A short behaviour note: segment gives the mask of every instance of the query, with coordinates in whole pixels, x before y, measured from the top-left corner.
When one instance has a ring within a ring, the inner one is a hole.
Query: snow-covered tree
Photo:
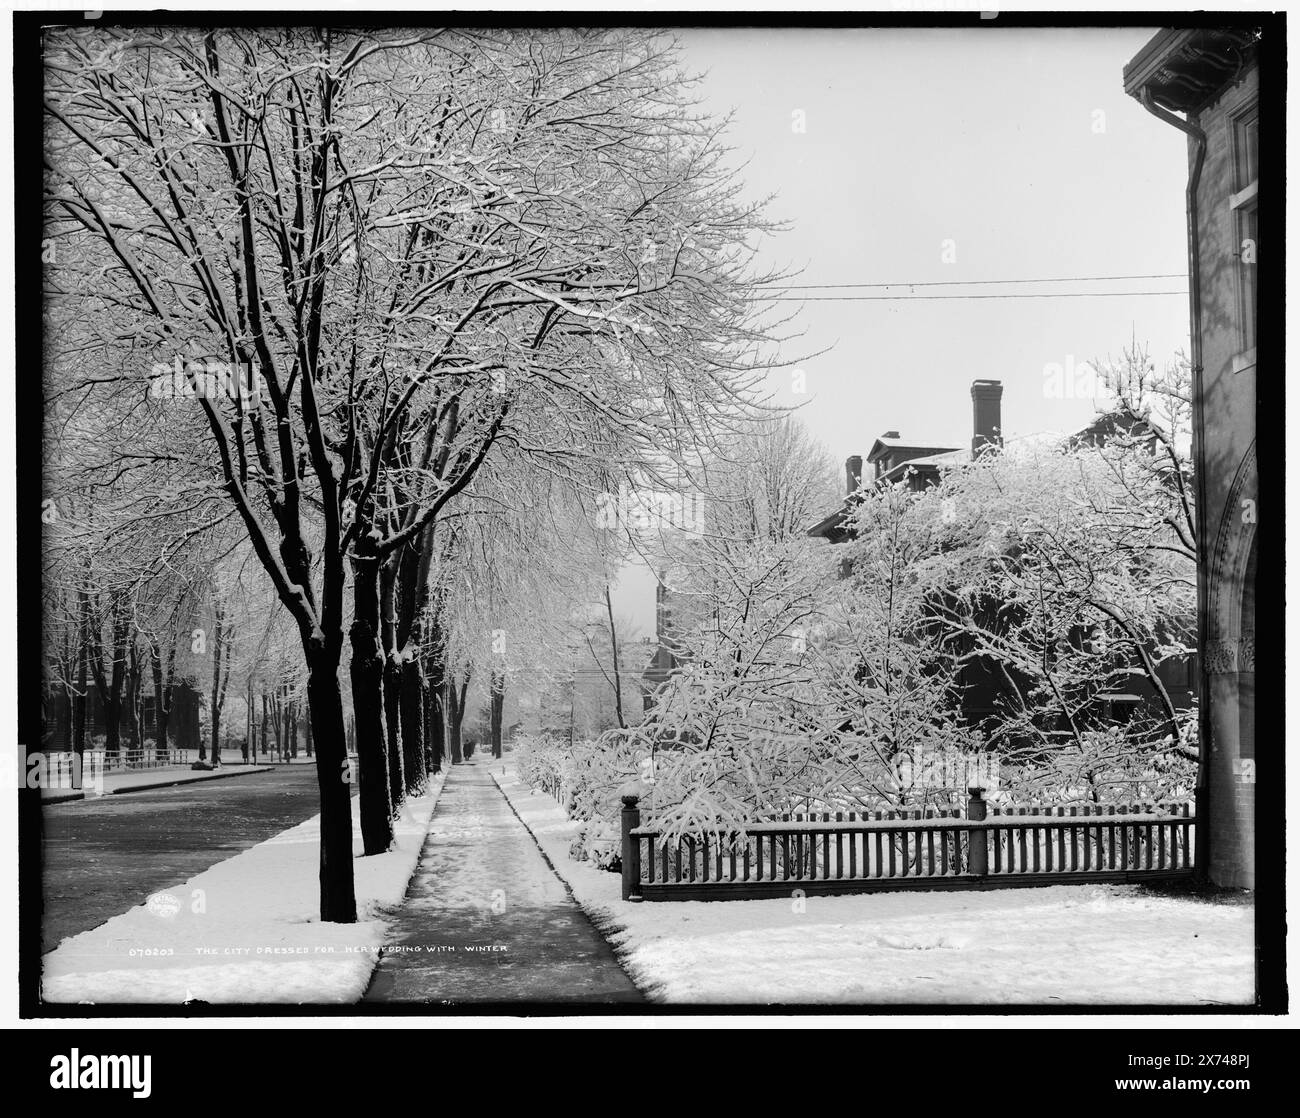
[[[507,445],[550,470],[581,473],[594,463],[642,478],[708,438],[758,390],[773,325],[753,312],[752,237],[765,227],[756,209],[740,203],[715,123],[693,111],[669,41],[647,31],[464,32],[450,29],[361,35],[324,28],[214,31],[101,28],[51,31],[47,56],[47,229],[60,246],[55,314],[75,320],[89,345],[133,353],[102,383],[81,364],[61,367],[85,399],[180,396],[189,409],[168,420],[187,459],[184,491],[220,503],[237,522],[299,634],[322,802],[321,919],[355,919],[341,667],[348,576],[354,581],[352,651],[365,670],[351,681],[358,714],[381,701],[374,665],[382,664],[390,747],[398,728],[407,765],[420,763],[426,690],[420,667],[438,517],[498,446]],[[357,719],[363,771],[383,746],[374,719]]]
[[[843,792],[851,802],[871,807],[923,805],[937,797],[946,803],[950,788],[935,786],[929,774],[948,768],[943,762],[967,757],[979,748],[979,739],[960,723],[960,655],[942,628],[934,607],[936,586],[941,593],[949,589],[951,553],[941,517],[929,514],[942,508],[901,484],[865,491],[850,517],[856,539],[849,545],[850,573],[836,587],[836,607],[824,638],[818,642],[824,700],[839,720],[833,737],[846,778]]]

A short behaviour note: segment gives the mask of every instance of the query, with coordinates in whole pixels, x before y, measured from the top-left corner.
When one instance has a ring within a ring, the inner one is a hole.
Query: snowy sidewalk
[[[486,760],[451,767],[403,907],[390,926],[382,957],[366,994],[366,1001],[433,1004],[559,1002],[589,1003],[638,1002],[644,999],[619,965],[609,947],[550,867],[494,782]]]

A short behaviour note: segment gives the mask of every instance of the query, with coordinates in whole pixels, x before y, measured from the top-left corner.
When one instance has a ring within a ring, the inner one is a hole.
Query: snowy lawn
[[[362,858],[356,798],[352,805],[358,923],[348,925],[319,922],[319,815],[214,866],[92,930],[66,939],[43,959],[42,997],[53,1003],[181,1003],[191,999],[212,1003],[346,1003],[358,1000],[366,989],[392,913],[401,905],[444,780],[439,776],[426,794],[405,804],[395,827],[396,841],[389,853]]]
[[[800,905],[788,899],[711,902],[622,902],[619,876],[567,858],[575,826],[551,797],[531,791],[508,773],[497,781],[583,907],[606,932],[632,978],[655,1000],[678,1003],[1037,1004],[1241,1004],[1253,1001],[1253,908],[1152,894],[1137,886],[1063,886],[963,892],[903,892],[843,897],[808,896]]]

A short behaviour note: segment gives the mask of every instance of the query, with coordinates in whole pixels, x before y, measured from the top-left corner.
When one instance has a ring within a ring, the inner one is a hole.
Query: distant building
[[[875,440],[866,458],[867,465],[872,469],[868,481],[878,485],[905,482],[910,488],[918,491],[937,481],[942,470],[953,465],[971,461],[983,445],[1001,445],[1001,401],[1003,389],[1000,381],[979,379],[972,382],[973,433],[970,451],[953,447],[907,443],[896,429],[887,431]],[[846,460],[846,500],[844,505],[809,529],[808,535],[827,539],[832,543],[844,543],[853,537],[848,525],[854,495],[862,484],[863,458],[855,455]]]
[[[1201,777],[1198,783],[1198,866],[1214,884],[1253,889],[1255,876],[1255,599],[1258,472],[1256,453],[1256,346],[1259,132],[1258,34],[1247,29],[1161,30],[1123,69],[1124,90],[1160,119],[1188,135],[1189,155],[1187,205],[1192,359],[1194,380],[1194,453],[1197,479],[1199,642],[1204,651],[1199,686],[1201,697]]]
[[[656,587],[656,622],[655,647],[651,660],[642,674],[641,683],[643,709],[648,711],[655,703],[658,692],[681,663],[681,651],[673,639],[672,594],[666,583],[667,571],[659,571]]]
[[[173,684],[168,719],[168,747],[175,749],[198,749],[201,737],[201,713],[206,699],[196,687],[185,680],[178,680]],[[60,689],[50,691],[42,748],[49,752],[67,752],[74,750],[73,712],[71,699]],[[94,740],[103,738],[108,727],[101,694],[92,681],[87,688],[85,700],[85,747],[90,748]],[[155,698],[151,684],[141,692],[139,703],[140,722],[139,730],[142,741],[156,738]],[[120,721],[120,749],[125,750],[132,748],[128,739],[127,714],[124,710]]]

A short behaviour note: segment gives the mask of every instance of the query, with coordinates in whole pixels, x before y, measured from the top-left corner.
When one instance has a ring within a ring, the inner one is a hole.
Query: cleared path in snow
[[[393,921],[364,1001],[428,1004],[559,1002],[590,1003],[639,1002],[645,999],[623,971],[610,948],[548,864],[490,776],[488,759],[451,767],[402,909]]]

